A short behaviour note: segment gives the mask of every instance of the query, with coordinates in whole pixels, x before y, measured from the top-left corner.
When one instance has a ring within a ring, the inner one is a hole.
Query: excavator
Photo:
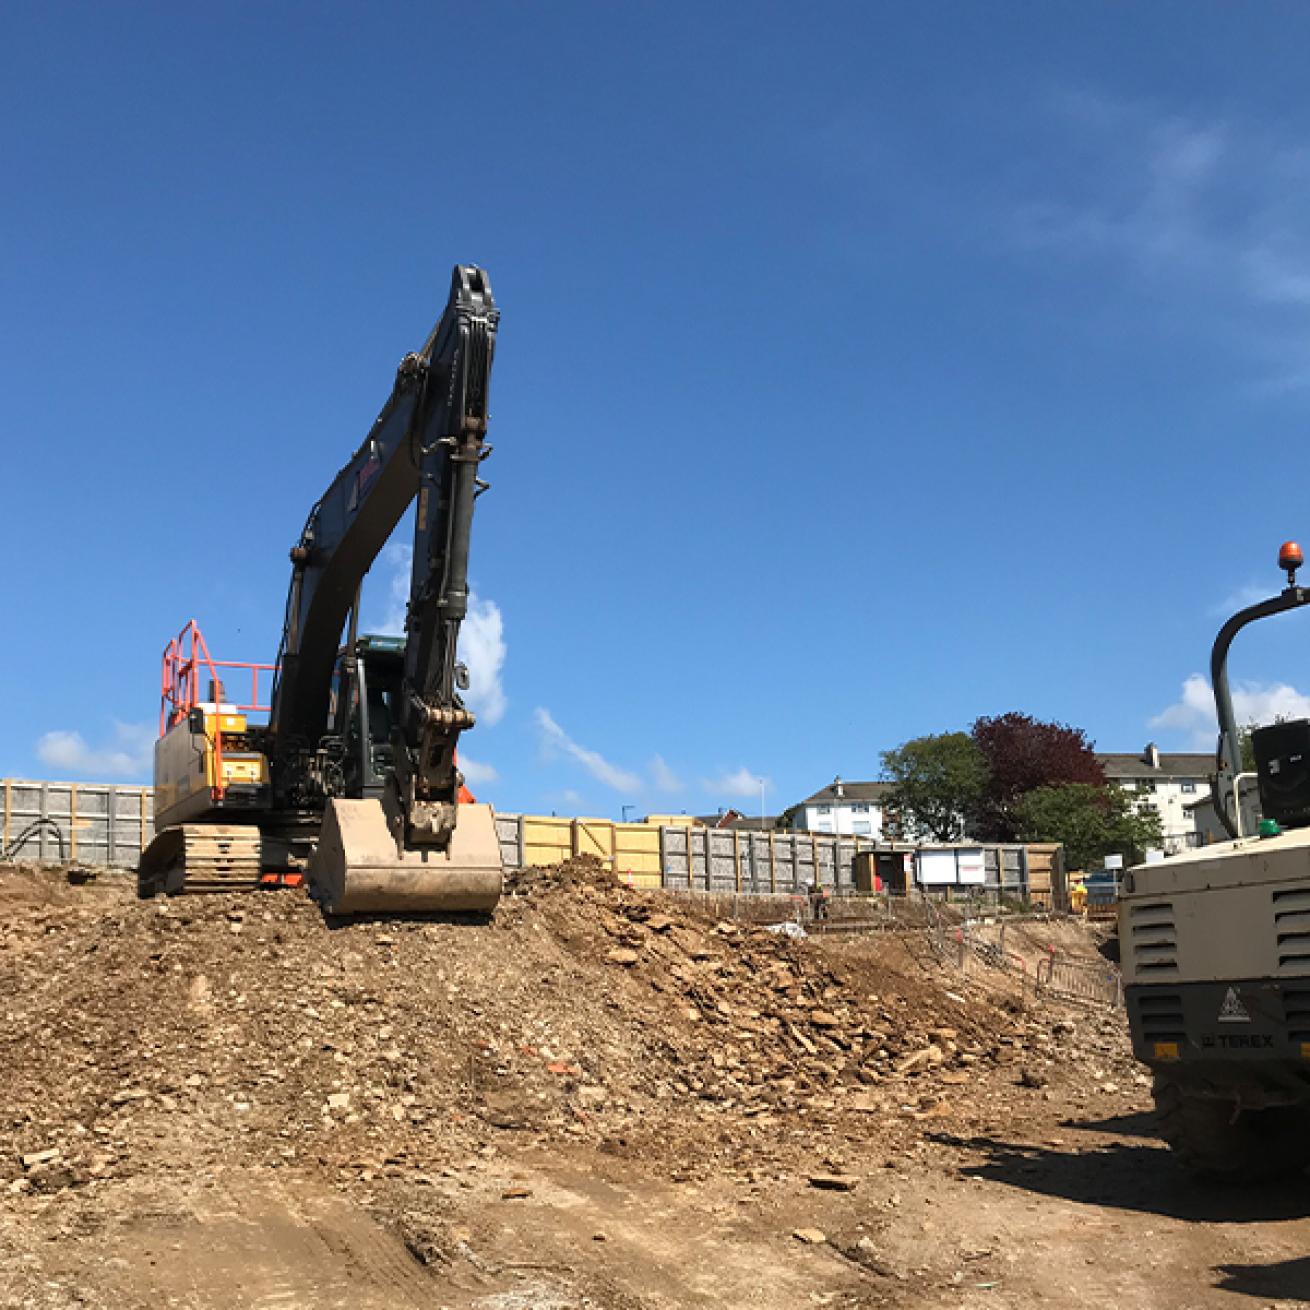
[[[365,439],[312,508],[291,554],[291,578],[276,665],[243,665],[213,659],[194,619],[165,650],[161,695],[161,734],[154,753],[155,836],[140,859],[137,888],[142,896],[306,883],[326,914],[491,912],[501,895],[503,868],[493,811],[469,796],[457,765],[457,742],[476,720],[459,695],[468,688],[468,670],[457,660],[458,635],[468,607],[468,558],[475,499],[487,488],[478,471],[487,456],[488,392],[499,316],[485,271],[463,264],[454,268],[448,303],[422,349],[401,359],[390,396]],[[370,636],[358,632],[362,581],[407,510],[417,501],[404,638]],[[230,700],[226,684],[235,674],[251,679],[248,702]],[[268,704],[260,704],[260,673],[270,687]]]

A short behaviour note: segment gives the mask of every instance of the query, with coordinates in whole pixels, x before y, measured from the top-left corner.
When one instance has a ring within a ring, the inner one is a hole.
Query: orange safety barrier
[[[236,713],[267,713],[271,706],[260,702],[260,672],[276,674],[277,665],[214,660],[196,621],[192,619],[166,647],[163,656],[161,682],[160,735],[183,720],[206,699],[200,695],[201,671],[207,671],[215,699],[214,772],[213,801],[220,802],[224,796],[221,719],[222,706],[227,705]],[[219,675],[219,669],[242,671],[250,676],[249,701],[235,702],[229,699],[224,678]]]
[[[267,713],[271,706],[260,702],[259,673],[276,673],[277,665],[213,660],[197,622],[193,618],[164,650],[161,683],[160,735],[179,722],[203,701],[200,691],[201,670],[207,670],[211,681],[220,689],[220,703],[230,704],[236,713]],[[246,703],[230,701],[220,669],[244,671],[250,675],[250,697]]]

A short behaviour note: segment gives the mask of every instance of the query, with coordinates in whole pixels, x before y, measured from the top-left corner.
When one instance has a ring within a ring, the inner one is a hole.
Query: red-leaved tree
[[[1037,788],[1080,782],[1103,787],[1107,779],[1083,730],[1060,724],[1040,721],[1017,711],[994,717],[980,717],[972,726],[971,733],[988,766],[988,781],[969,828],[973,835],[987,841],[1017,841],[1021,823],[1016,807],[1023,796]]]

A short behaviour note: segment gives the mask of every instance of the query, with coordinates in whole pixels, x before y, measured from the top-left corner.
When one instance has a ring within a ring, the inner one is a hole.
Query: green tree
[[[1113,784],[1074,783],[1037,788],[1024,794],[1015,805],[1020,839],[1026,841],[1058,842],[1064,845],[1067,868],[1083,870],[1100,866],[1107,854],[1123,854],[1129,863],[1141,861],[1147,847],[1159,845],[1162,837],[1160,816],[1150,805],[1136,802],[1127,792]]]
[[[1257,725],[1251,722],[1239,727],[1238,732],[1238,738],[1243,772],[1254,772],[1256,768],[1255,757],[1252,734]]]
[[[1253,742],[1253,733],[1258,729],[1266,725],[1251,720],[1238,728],[1238,736],[1243,772],[1256,772],[1256,761]],[[1290,716],[1279,714],[1270,722],[1275,725],[1290,722]]]
[[[885,802],[907,829],[920,831],[939,841],[952,841],[964,836],[966,815],[976,810],[989,778],[983,754],[969,734],[958,732],[917,737],[881,754],[884,777],[894,785]]]

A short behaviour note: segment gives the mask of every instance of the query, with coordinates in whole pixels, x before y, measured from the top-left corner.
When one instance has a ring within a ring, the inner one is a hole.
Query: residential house
[[[1208,792],[1186,807],[1192,816],[1196,837],[1194,845],[1203,846],[1230,839],[1230,835],[1220,822],[1212,794]],[[1248,778],[1241,783],[1241,833],[1248,836],[1256,833],[1262,816],[1258,786],[1254,778]]]
[[[766,831],[775,829],[777,824],[777,816],[747,815],[733,808],[727,808],[714,815],[704,816],[695,816],[693,823],[715,829]]]
[[[1195,809],[1189,808],[1210,794],[1210,777],[1214,769],[1214,756],[1208,753],[1163,753],[1151,742],[1138,754],[1097,753],[1108,781],[1121,785],[1139,801],[1149,804],[1160,815],[1164,850],[1168,855],[1200,844]]]
[[[790,827],[797,830],[865,836],[881,839],[885,836],[884,802],[893,785],[887,782],[848,782],[837,776],[833,782],[799,803],[795,808]]]

